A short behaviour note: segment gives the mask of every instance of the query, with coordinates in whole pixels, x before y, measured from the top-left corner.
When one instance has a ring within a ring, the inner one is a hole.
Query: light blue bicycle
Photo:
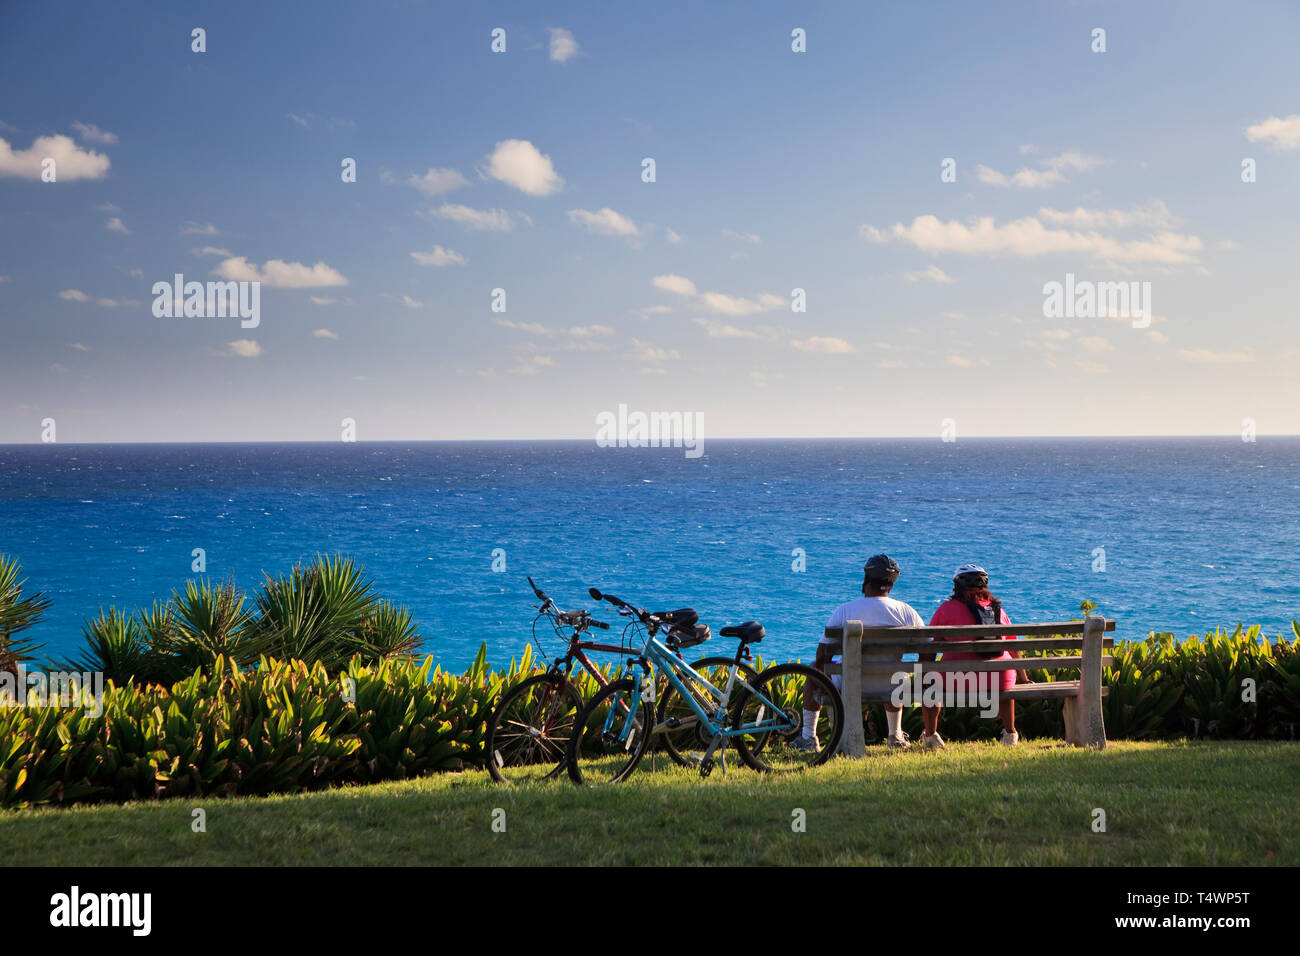
[[[708,677],[685,663],[670,647],[673,623],[592,587],[590,594],[615,606],[645,638],[640,654],[630,663],[641,672],[610,683],[584,706],[568,743],[567,772],[576,783],[610,783],[626,779],[637,766],[654,736],[665,735],[696,762],[703,778],[720,762],[724,771],[727,744],[733,741],[743,762],[757,771],[790,772],[821,764],[836,752],[843,727],[843,705],[838,691],[826,675],[803,664],[777,664],[747,680],[740,671],[749,646],[760,642],[766,633],[760,624],[752,622],[722,629],[721,636],[739,639],[733,662],[727,668],[712,668]],[[808,699],[822,702],[810,734],[804,731],[803,708],[806,687],[813,691]],[[668,680],[656,722],[657,676]]]

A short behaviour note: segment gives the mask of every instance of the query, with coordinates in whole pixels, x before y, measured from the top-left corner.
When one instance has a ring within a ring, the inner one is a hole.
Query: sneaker
[[[902,732],[900,736],[887,738],[887,743],[890,748],[907,749],[910,747],[910,739],[906,733]]]
[[[791,749],[810,752],[816,752],[820,750],[820,744],[815,734],[812,738],[800,736],[789,743],[788,745]]]
[[[940,750],[945,748],[945,743],[939,733],[935,732],[934,734],[927,734],[923,735],[923,744],[925,749],[930,750]]]
[[[1005,730],[1003,730],[999,739],[1001,744],[1005,746],[1014,746],[1019,744],[1019,736],[1018,732],[1013,732],[1009,733]]]

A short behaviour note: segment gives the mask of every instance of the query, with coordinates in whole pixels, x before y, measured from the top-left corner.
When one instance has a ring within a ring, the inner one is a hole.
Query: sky
[[[709,437],[938,436],[946,425],[959,436],[1215,435],[1300,433],[1300,229],[1300,7],[1287,3],[516,3],[379,2],[0,5],[0,443],[40,442],[51,418],[59,441],[332,441],[349,418],[359,440],[593,438],[600,413],[628,409],[696,414]],[[257,327],[230,316],[155,316],[155,284],[184,280],[260,282]],[[1046,285],[1129,282],[1150,301],[1149,318],[1048,315]]]

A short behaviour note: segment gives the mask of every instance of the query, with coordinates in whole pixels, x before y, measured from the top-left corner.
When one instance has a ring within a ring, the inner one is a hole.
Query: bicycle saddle
[[[708,625],[698,624],[691,628],[674,628],[669,632],[668,645],[674,649],[682,649],[692,647],[708,641],[712,636]]]
[[[695,626],[698,621],[698,613],[690,607],[671,611],[655,612],[654,616],[673,629],[682,629],[688,631]]]
[[[722,636],[739,638],[743,644],[759,643],[765,635],[765,628],[758,622],[750,621],[734,626],[724,627],[720,632]]]

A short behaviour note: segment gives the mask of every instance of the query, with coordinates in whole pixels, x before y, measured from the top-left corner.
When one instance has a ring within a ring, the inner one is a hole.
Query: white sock
[[[901,725],[901,718],[902,714],[901,710],[897,711],[891,711],[887,710],[886,715],[889,733],[889,736],[896,739],[902,736]]]
[[[806,709],[803,712],[803,738],[811,739],[815,736],[816,728],[816,723],[820,712]]]

